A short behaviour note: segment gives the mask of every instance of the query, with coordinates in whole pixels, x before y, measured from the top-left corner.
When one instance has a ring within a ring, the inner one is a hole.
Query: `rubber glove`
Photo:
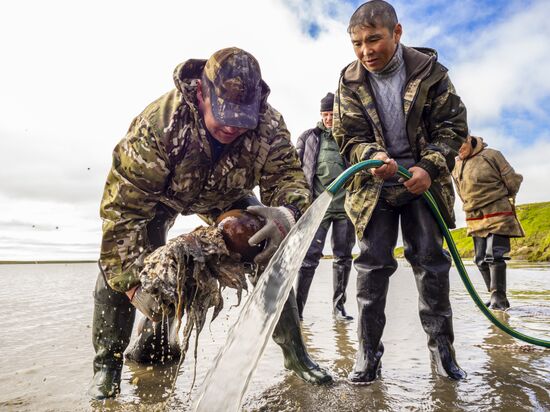
[[[283,206],[279,207],[251,206],[245,210],[260,217],[265,221],[265,225],[248,240],[251,246],[257,245],[266,239],[267,243],[263,251],[258,254],[254,259],[255,263],[260,266],[266,266],[269,261],[277,249],[292,227],[296,222],[292,211],[288,208]]]

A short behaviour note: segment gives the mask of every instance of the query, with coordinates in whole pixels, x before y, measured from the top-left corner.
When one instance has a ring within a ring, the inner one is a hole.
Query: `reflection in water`
[[[485,397],[493,410],[506,410],[508,405],[523,405],[528,410],[542,410],[542,405],[550,406],[549,380],[545,388],[538,380],[532,379],[534,369],[538,370],[549,378],[550,361],[540,356],[545,350],[531,345],[523,345],[491,324],[487,335],[483,341],[483,348],[487,355],[487,361],[486,390]],[[510,316],[507,312],[493,312],[502,323],[508,323]]]
[[[378,411],[550,411],[550,350],[527,345],[504,334],[484,318],[465,290],[455,269],[451,271],[451,288],[455,333],[455,347],[459,363],[469,376],[458,384],[429,371],[429,356],[415,307],[417,297],[414,278],[403,264],[393,276],[386,310],[389,321],[383,337],[387,346],[381,380],[369,386],[348,385],[346,378],[354,364],[357,322],[335,323],[331,315],[332,269],[331,260],[321,260],[308,301],[304,332],[308,347],[316,361],[330,370],[337,382],[329,388],[307,384],[282,367],[282,356],[279,347],[270,340],[245,397],[244,411],[282,411],[323,412],[331,409],[340,412]],[[164,400],[169,387],[170,368],[144,367],[127,363],[123,370],[122,393],[116,400],[91,403],[85,392],[92,375],[90,360],[94,351],[90,343],[90,329],[93,298],[82,290],[91,290],[97,276],[96,264],[68,265],[0,265],[0,300],[9,316],[0,317],[0,410],[23,412],[62,411],[181,411],[190,409],[189,393],[194,369],[193,356],[186,360],[177,379],[175,392],[164,409]],[[508,278],[509,296],[512,306],[506,313],[497,313],[504,321],[520,331],[545,339],[550,339],[550,270],[511,269]],[[226,311],[201,334],[197,359],[197,383],[203,380],[214,356],[225,341],[227,330],[235,321],[241,308],[229,308],[235,301],[234,294],[225,294]],[[469,266],[472,280],[479,291],[484,288],[476,267]],[[349,296],[355,296],[355,282],[351,279],[348,289]],[[356,316],[357,308],[350,300],[348,308],[351,315]],[[32,289],[27,286],[37,284],[42,287]]]
[[[335,344],[335,348],[337,356],[334,361],[334,367],[338,376],[347,376],[353,367],[356,354],[356,350],[355,346],[351,341],[349,335],[349,323],[334,321],[333,324],[333,329]]]

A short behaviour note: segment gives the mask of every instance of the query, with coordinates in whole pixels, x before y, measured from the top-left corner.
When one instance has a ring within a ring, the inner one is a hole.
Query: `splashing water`
[[[230,329],[225,346],[220,350],[201,387],[193,409],[198,412],[225,411],[238,411],[253,373],[279,318],[306,253],[332,199],[332,194],[324,191],[315,201],[288,234],[271,260],[243,308],[235,325]]]

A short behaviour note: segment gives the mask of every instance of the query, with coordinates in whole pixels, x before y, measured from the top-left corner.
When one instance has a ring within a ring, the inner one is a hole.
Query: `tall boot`
[[[441,336],[431,337],[428,340],[428,345],[430,352],[432,363],[436,366],[438,374],[448,377],[453,380],[460,380],[466,378],[466,372],[460,368],[456,361],[454,349],[451,341],[449,335],[439,335]]]
[[[123,363],[123,353],[129,342],[135,316],[135,309],[130,303],[126,296],[111,289],[106,283],[102,274],[100,272],[94,294],[95,300],[92,330],[93,345],[96,353],[93,363],[94,376],[87,393],[94,399],[103,399],[116,396],[120,391],[121,374]]]
[[[380,276],[373,282],[366,279],[369,277],[363,274],[358,274],[358,297],[359,313],[358,336],[358,349],[354,369],[348,376],[348,380],[354,384],[368,384],[379,378],[381,370],[381,361],[384,351],[384,346],[381,340],[386,321],[385,313],[384,312],[387,292],[389,284],[389,278],[385,276]]]
[[[303,320],[303,312],[308,296],[311,285],[315,272],[315,268],[306,267],[302,266],[299,271],[296,289],[296,298],[299,317],[300,320]]]
[[[181,356],[181,350],[178,342],[176,329],[177,321],[174,317],[164,319],[158,322],[154,322],[143,316],[138,326],[138,337],[134,345],[126,354],[126,359],[139,363],[148,364],[167,364],[178,361]]]
[[[333,380],[331,376],[315,362],[309,356],[301,332],[297,306],[296,299],[292,290],[285,304],[281,316],[273,332],[273,339],[281,348],[283,352],[285,368],[293,371],[301,378],[307,382],[321,384],[331,383]]]
[[[504,310],[509,309],[510,305],[506,295],[506,262],[502,261],[495,261],[489,265],[490,269],[490,275],[491,279],[490,286],[491,296],[489,308],[495,310]]]
[[[487,291],[490,292],[491,290],[491,276],[489,268],[482,267],[478,267],[485,283],[487,288]],[[491,302],[490,303],[490,300],[485,302],[485,306],[489,307]]]
[[[353,317],[348,315],[345,310],[344,305],[346,301],[346,291],[351,270],[351,261],[344,264],[337,262],[333,262],[333,288],[334,292],[333,297],[333,314],[336,320],[344,320],[346,321],[353,320]]]
[[[412,266],[419,295],[418,306],[421,323],[428,337],[428,346],[433,363],[437,368],[437,373],[455,380],[466,378],[466,373],[457,365],[453,346],[454,336],[452,318],[452,310],[449,297],[450,288],[449,279],[449,272],[451,265],[450,255],[442,248],[443,242],[442,234],[434,218],[426,204],[422,199],[417,199],[408,204],[404,209],[401,220],[402,224],[406,258]]]

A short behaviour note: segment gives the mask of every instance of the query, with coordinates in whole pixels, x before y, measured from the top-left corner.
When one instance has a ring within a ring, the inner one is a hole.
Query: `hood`
[[[484,149],[487,145],[483,140],[483,138],[474,136],[468,136],[465,142],[460,147],[458,156],[460,160],[465,160],[472,157],[476,155]]]
[[[190,59],[176,66],[173,73],[173,78],[177,89],[186,97],[190,92],[195,93],[196,81],[201,78],[202,72],[207,60],[203,59]],[[261,86],[262,90],[261,95],[260,112],[264,112],[266,110],[267,98],[270,93],[270,87],[261,79]]]

